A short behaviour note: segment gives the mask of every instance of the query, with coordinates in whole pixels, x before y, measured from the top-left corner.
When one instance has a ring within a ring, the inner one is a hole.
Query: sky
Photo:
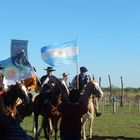
[[[44,46],[57,43],[62,43],[77,39],[77,44],[79,49],[78,62],[78,67],[85,66],[88,70],[87,75],[88,73],[91,77],[93,73],[97,81],[101,76],[101,87],[108,87],[109,85],[108,74],[111,78],[112,85],[119,87],[121,87],[121,82],[120,77],[123,76],[123,81],[124,87],[140,87],[140,62],[139,64],[140,56],[140,7],[139,9],[140,1],[138,0],[0,0],[0,60],[7,59],[10,55],[11,39],[28,40],[28,57],[31,65],[35,67],[37,71],[36,73],[38,77],[42,76],[47,73],[44,69],[48,66],[41,58],[40,48]],[[63,65],[55,68],[56,70],[53,74],[58,77],[62,77],[62,73],[66,71],[70,74],[69,77],[70,82],[76,74],[77,70],[76,64],[72,64],[70,65]]]

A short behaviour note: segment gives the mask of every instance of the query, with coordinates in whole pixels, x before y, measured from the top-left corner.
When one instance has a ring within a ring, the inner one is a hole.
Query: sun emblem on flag
[[[12,79],[16,77],[18,77],[16,76],[20,73],[14,68],[16,67],[11,66],[7,68],[5,72],[5,76],[9,78],[7,79]]]
[[[64,50],[60,49],[56,51],[55,52],[55,56],[62,57],[64,57],[66,55]]]

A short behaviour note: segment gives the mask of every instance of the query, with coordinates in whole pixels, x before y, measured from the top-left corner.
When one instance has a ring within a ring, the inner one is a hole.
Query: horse
[[[18,115],[17,114],[18,120],[18,122],[21,123],[26,116],[28,116],[32,115],[33,111],[33,103],[34,99],[37,94],[36,95],[37,86],[39,89],[40,85],[40,84],[38,80],[37,76],[31,76],[33,77],[29,77],[23,80],[22,79],[22,83],[27,89],[29,97],[29,103],[25,105],[23,104],[18,104],[16,107]]]
[[[28,93],[29,98],[29,102],[26,104],[22,104],[22,103],[17,105],[16,108],[17,112],[16,119],[18,122],[19,123],[21,123],[24,119],[25,117],[30,116],[32,115],[33,109],[33,98],[32,100],[33,96],[31,93]]]
[[[85,127],[88,120],[89,121],[89,125],[88,130],[89,134],[89,138],[92,138],[92,131],[94,116],[95,109],[94,105],[95,106],[93,102],[94,98],[99,98],[103,97],[103,93],[101,89],[98,84],[97,84],[95,80],[91,80],[91,81],[87,83],[87,84],[84,88],[83,93],[82,91],[80,99],[85,105],[86,107],[87,105],[87,113],[83,115],[82,120],[82,136],[84,140],[86,140],[86,131]]]
[[[8,89],[4,94],[0,95],[1,96],[3,97],[4,105],[6,109],[7,113],[8,114],[14,117],[16,116],[16,110],[17,100],[18,98],[21,99],[23,104],[25,104],[29,102],[29,98],[27,92],[27,91],[24,85],[20,83],[16,82],[16,84],[14,85],[10,85]]]
[[[38,117],[40,114],[43,118],[43,127],[45,138],[48,140],[50,140],[50,136],[52,131],[50,130],[54,129],[54,134],[55,140],[57,140],[57,133],[59,128],[60,114],[56,113],[57,107],[58,103],[59,104],[66,99],[65,87],[59,79],[57,80],[56,81],[54,87],[53,86],[52,90],[41,93],[35,97],[34,103],[34,107],[33,111],[34,115],[34,127],[35,125],[34,131],[35,135],[35,139],[38,139],[39,132],[38,129]]]

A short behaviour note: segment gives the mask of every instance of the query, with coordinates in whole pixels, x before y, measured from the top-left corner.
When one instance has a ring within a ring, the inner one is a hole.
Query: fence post
[[[140,97],[139,99],[139,114],[140,112]]]
[[[131,109],[130,100],[129,102],[128,100],[129,110],[129,115],[131,111]]]
[[[110,75],[108,75],[110,87],[110,101],[111,103],[112,92],[112,88]]]
[[[115,97],[113,95],[112,101],[113,113],[114,115],[116,112],[116,104]]]
[[[99,77],[99,87],[101,87],[101,77]]]
[[[123,82],[122,75],[121,77],[121,92],[120,105],[122,108],[124,105],[124,93]]]
[[[102,100],[102,111],[104,114],[105,110],[106,98],[107,97],[103,97]]]

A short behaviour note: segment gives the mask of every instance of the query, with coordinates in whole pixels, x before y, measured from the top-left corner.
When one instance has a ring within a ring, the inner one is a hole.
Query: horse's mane
[[[87,83],[87,84],[84,88],[84,92],[87,96],[91,96],[91,94],[96,97],[99,97],[103,96],[103,93],[97,82],[95,80],[91,80],[91,81]]]
[[[65,92],[64,88],[65,90],[65,86],[63,85],[61,80],[59,79],[58,78],[55,82],[55,86],[53,88],[53,92],[56,96],[62,94],[63,97],[65,95],[64,91]]]

